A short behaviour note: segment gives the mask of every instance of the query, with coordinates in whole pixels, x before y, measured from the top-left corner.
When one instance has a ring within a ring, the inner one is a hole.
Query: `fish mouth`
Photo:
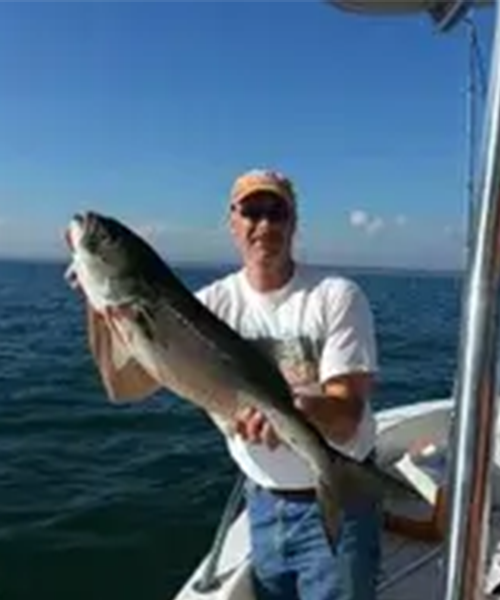
[[[71,251],[75,252],[90,228],[94,219],[93,218],[93,212],[87,212],[83,213],[76,213],[72,218],[66,230],[64,235],[66,243]]]

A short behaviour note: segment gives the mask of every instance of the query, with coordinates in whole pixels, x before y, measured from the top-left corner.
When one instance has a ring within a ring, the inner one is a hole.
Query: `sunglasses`
[[[291,212],[286,203],[282,201],[270,203],[244,203],[241,205],[233,205],[231,208],[232,211],[237,211],[239,215],[253,222],[257,222],[264,219],[272,223],[286,223],[290,218]]]

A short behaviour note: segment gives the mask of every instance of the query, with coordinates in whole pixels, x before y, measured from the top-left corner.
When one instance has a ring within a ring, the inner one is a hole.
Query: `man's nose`
[[[272,227],[273,223],[273,221],[266,215],[262,215],[255,224],[257,228],[268,228]]]

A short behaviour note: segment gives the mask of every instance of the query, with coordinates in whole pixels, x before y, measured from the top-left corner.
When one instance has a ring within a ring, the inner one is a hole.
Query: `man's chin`
[[[267,267],[275,266],[279,266],[283,262],[283,258],[281,252],[267,250],[265,251],[254,252],[252,255],[252,259],[256,264],[260,264]]]
[[[265,247],[261,246],[253,247],[252,255],[254,258],[262,260],[275,260],[280,254],[280,250],[276,248]]]
[[[280,243],[275,243],[275,244],[267,242],[257,242],[253,245],[252,250],[256,255],[272,256],[276,256],[282,253],[283,249],[283,245]]]

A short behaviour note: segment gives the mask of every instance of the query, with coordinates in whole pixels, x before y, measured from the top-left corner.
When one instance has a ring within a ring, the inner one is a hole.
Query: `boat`
[[[422,501],[409,506],[400,507],[401,514],[412,514],[422,523],[430,512],[438,489],[445,477],[447,442],[454,409],[454,399],[446,398],[382,410],[376,414],[378,463],[386,469],[403,476],[421,492]],[[176,596],[174,600],[253,600],[250,577],[251,562],[248,523],[245,511],[238,511],[241,486],[237,484],[230,498],[219,534],[223,534],[220,545],[215,543],[213,550],[201,562]],[[378,591],[379,600],[421,600],[424,592],[427,600],[439,600],[439,580],[443,554],[443,539],[417,539],[403,532],[397,533],[385,530],[383,534],[383,555]],[[500,585],[500,564],[496,547],[493,543],[488,552],[488,567],[484,584],[485,594],[491,595]],[[497,470],[493,487],[494,493],[491,525],[499,535],[491,535],[491,540],[500,539],[500,444],[497,444],[499,451],[495,457]],[[409,449],[418,440],[424,444],[421,450],[412,454]],[[500,440],[500,422],[495,436]]]
[[[474,9],[493,9],[496,16],[477,184],[473,185],[470,197],[469,234],[464,281],[456,382],[452,398],[425,400],[378,411],[375,416],[377,425],[376,455],[378,464],[392,474],[403,479],[418,492],[419,499],[404,505],[386,501],[383,507],[387,517],[383,535],[383,548],[378,593],[379,600],[421,600],[424,593],[427,600],[487,600],[500,597],[500,424],[497,418],[498,300],[500,277],[500,41],[500,6],[490,0],[326,0],[331,7],[372,18],[408,18],[425,15],[439,31],[445,33],[469,20]],[[247,513],[241,505],[243,482],[241,475],[235,484],[224,511],[211,548],[176,595],[174,600],[254,600],[251,585],[251,557]],[[445,493],[447,509],[441,522],[440,506]],[[400,525],[394,528],[394,516]]]

